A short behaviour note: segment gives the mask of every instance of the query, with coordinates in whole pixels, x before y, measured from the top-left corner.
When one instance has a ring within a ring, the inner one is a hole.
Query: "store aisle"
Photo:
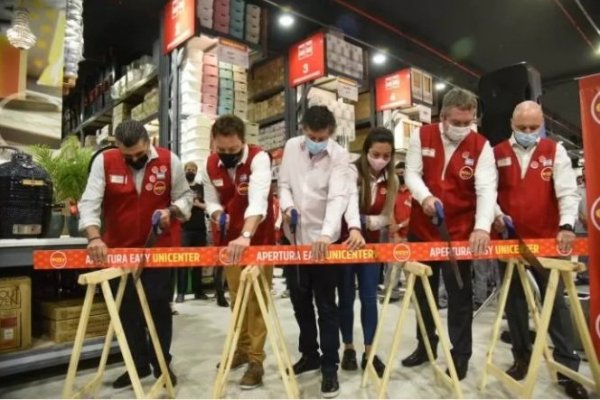
[[[180,314],[174,317],[175,324],[173,345],[174,369],[180,381],[175,391],[178,398],[210,398],[215,375],[230,314],[229,310],[217,307],[215,302],[188,300],[184,303],[175,305]],[[474,321],[474,349],[468,376],[462,383],[466,398],[507,398],[508,394],[494,379],[483,396],[477,389],[493,320],[493,309],[489,308]],[[446,398],[450,394],[445,388],[437,386],[429,380],[433,373],[428,366],[412,369],[400,368],[393,374],[389,394],[389,398]],[[243,368],[231,374],[230,384],[225,396],[229,398],[285,398],[284,386],[278,376],[274,358],[269,344],[267,351],[264,385],[256,390],[242,392],[237,384],[243,373]],[[0,398],[60,398],[64,376],[53,376],[38,380],[33,372],[30,382],[7,385],[9,378],[0,383]],[[299,357],[296,350],[298,329],[294,319],[289,299],[277,298],[276,303],[293,361]],[[371,387],[364,389],[360,388],[360,374],[340,371],[341,398],[373,398],[377,396]],[[110,386],[111,382],[123,372],[123,364],[112,364],[108,368],[103,385],[99,393],[99,398],[130,398],[135,394],[129,389],[114,391]],[[551,385],[546,368],[542,366],[534,398],[565,398],[564,392],[559,387]],[[320,398],[320,374],[307,375],[299,378],[303,398]],[[414,331],[414,318],[412,313],[407,319],[403,345],[396,365],[400,367],[400,359],[410,353],[415,346]],[[508,368],[512,360],[508,345],[501,344],[499,348],[506,349],[505,355],[498,355],[497,360],[502,362],[502,366]],[[395,322],[387,325],[384,337],[388,344],[391,340]],[[79,383],[92,376],[94,370],[86,370],[79,375]],[[356,343],[360,343],[362,335],[357,320],[355,329]],[[149,376],[142,381],[147,389],[155,380]],[[282,292],[281,279],[276,279],[276,291]],[[393,307],[393,312],[398,313],[399,307],[397,302]],[[587,363],[582,363],[582,369],[588,373]],[[360,305],[356,302],[358,316]],[[446,312],[442,310],[442,317],[446,317]]]

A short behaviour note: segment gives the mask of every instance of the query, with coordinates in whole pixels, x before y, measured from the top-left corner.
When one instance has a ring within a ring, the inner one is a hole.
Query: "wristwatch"
[[[241,234],[242,237],[247,239],[251,239],[252,235],[251,232],[245,231]]]
[[[574,229],[572,225],[569,224],[559,225],[559,230],[564,231],[562,230],[567,231],[574,232]]]

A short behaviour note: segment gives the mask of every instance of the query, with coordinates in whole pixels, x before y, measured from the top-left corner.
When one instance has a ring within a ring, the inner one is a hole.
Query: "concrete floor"
[[[177,398],[210,398],[216,373],[215,365],[219,360],[231,311],[217,306],[214,300],[208,301],[188,300],[175,306],[179,313],[174,319],[173,367],[179,381],[176,391]],[[428,365],[411,369],[401,367],[400,359],[411,353],[417,343],[414,338],[415,326],[414,314],[411,309],[404,332],[399,359],[395,362],[388,394],[390,398],[451,398],[454,394],[434,382],[432,370]],[[474,336],[474,347],[468,377],[461,383],[466,398],[507,398],[511,395],[495,380],[491,377],[485,393],[481,393],[477,389],[491,332],[494,315],[493,304],[475,319],[473,328]],[[0,385],[0,398],[60,398],[65,375],[38,376],[33,372],[25,379],[12,380],[4,378]],[[242,391],[237,384],[243,373],[243,369],[232,372],[226,394],[227,398],[282,398],[286,396],[269,343],[268,345],[264,385],[252,391]],[[277,298],[275,301],[293,361],[298,360],[297,343],[298,329],[289,299]],[[340,398],[376,398],[374,387],[360,388],[361,373],[340,371],[339,376],[341,387]],[[111,382],[125,370],[122,363],[110,364],[105,377],[105,381],[97,396],[103,398],[133,398],[134,394],[131,388],[115,391],[110,387]],[[534,398],[566,398],[562,388],[551,383],[547,370],[542,366],[534,394]],[[299,377],[302,398],[320,398],[320,374]],[[495,357],[496,363],[504,369],[511,365],[512,359],[508,345],[501,343]],[[385,325],[384,344],[378,355],[384,356],[389,348],[395,325],[395,316]],[[78,384],[86,382],[95,373],[92,368],[79,372]],[[360,320],[355,318],[355,343],[362,343]],[[275,290],[278,294],[283,291],[282,279],[275,279]],[[154,382],[153,377],[147,377],[142,382],[147,390]],[[399,311],[399,302],[392,306],[392,316]],[[589,369],[585,362],[580,369],[588,375]],[[356,316],[360,315],[360,303],[356,301]],[[357,348],[358,357],[362,357],[362,345]],[[446,313],[443,309],[442,314],[445,323]]]

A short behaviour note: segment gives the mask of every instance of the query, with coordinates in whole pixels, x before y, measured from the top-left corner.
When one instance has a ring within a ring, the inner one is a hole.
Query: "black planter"
[[[65,217],[62,209],[58,210],[52,210],[51,215],[50,222],[45,237],[48,238],[59,238],[63,231],[65,223]]]
[[[80,231],[78,226],[79,224],[79,217],[77,216],[70,215],[66,217],[68,231],[70,237],[81,237],[82,235]]]

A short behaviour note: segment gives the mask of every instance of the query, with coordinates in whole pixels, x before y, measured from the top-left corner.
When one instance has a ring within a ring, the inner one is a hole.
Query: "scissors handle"
[[[296,209],[292,209],[290,212],[291,219],[290,224],[290,230],[294,233],[296,232],[297,224],[298,226],[299,215],[297,210]]]
[[[512,219],[507,216],[504,216],[503,219],[505,225],[507,229],[508,235],[510,237],[515,237],[516,235],[516,230],[513,222]]]
[[[227,214],[223,213],[221,213],[219,220],[219,224],[220,230],[222,233],[223,234],[225,233],[227,220]]]
[[[161,214],[158,210],[153,213],[151,220],[152,231],[153,230],[155,234],[160,234],[162,233],[162,229],[160,228],[160,224]]]
[[[439,221],[443,221],[445,219],[445,215],[444,211],[443,206],[440,202],[437,201],[434,203],[435,207],[436,217],[437,217]]]

